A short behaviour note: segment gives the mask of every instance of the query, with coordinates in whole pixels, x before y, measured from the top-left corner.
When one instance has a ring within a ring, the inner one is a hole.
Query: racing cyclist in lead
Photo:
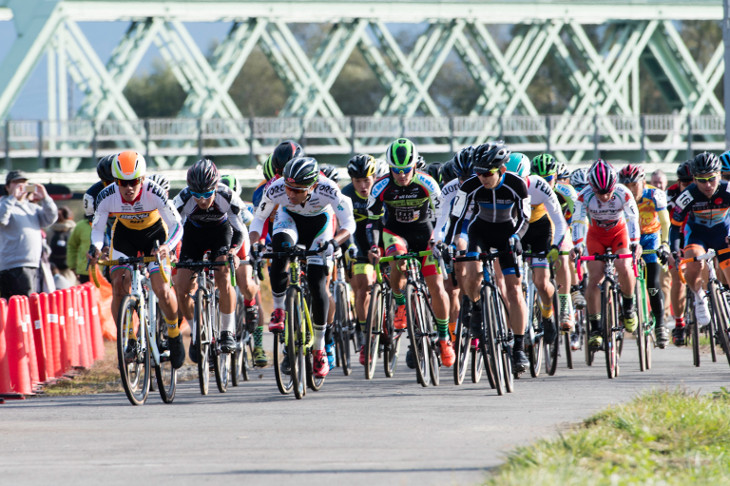
[[[335,248],[345,242],[356,229],[351,200],[343,195],[336,184],[320,174],[318,162],[312,157],[298,157],[288,161],[283,170],[282,177],[271,183],[263,194],[261,202],[256,209],[250,229],[251,241],[258,242],[265,224],[277,205],[271,241],[274,253],[301,244],[312,250],[321,250],[320,254],[307,257],[307,276],[312,299],[312,318],[314,331],[313,364],[315,376],[321,378],[328,374],[329,366],[325,348],[325,335],[329,302],[329,293],[327,287],[327,278],[330,272],[331,256]],[[269,269],[274,305],[269,330],[277,332],[284,330],[285,321],[284,302],[287,285],[288,260],[284,258],[274,258]],[[332,210],[338,219],[339,228],[333,236]]]
[[[528,369],[529,361],[524,351],[524,335],[527,315],[521,277],[517,274],[518,260],[517,256],[522,252],[521,241],[527,231],[530,214],[530,205],[526,181],[516,174],[506,171],[505,166],[511,155],[509,148],[501,141],[494,143],[486,143],[475,148],[472,156],[475,175],[464,182],[460,188],[453,205],[451,220],[445,243],[450,244],[463,231],[462,227],[468,222],[468,239],[467,256],[476,256],[480,250],[485,251],[494,248],[501,252],[499,259],[506,288],[505,298],[509,303],[509,325],[515,335],[512,359],[514,374],[522,373]],[[480,329],[483,317],[480,303],[481,261],[465,262],[464,275],[459,282],[462,291],[472,302],[471,320],[470,325],[472,329]]]
[[[95,264],[100,256],[108,219],[117,216],[112,230],[109,259],[137,256],[140,251],[146,256],[157,254],[166,259],[182,238],[182,228],[180,216],[161,187],[155,183],[145,179],[146,163],[143,156],[134,151],[125,151],[115,155],[112,164],[112,175],[116,181],[100,191],[96,201],[96,211],[92,225],[91,244],[88,254],[90,263]],[[163,317],[167,325],[172,366],[178,369],[186,358],[178,323],[178,306],[175,290],[164,282],[158,265],[153,262],[148,265],[152,289],[158,298]],[[116,322],[121,301],[131,290],[131,268],[125,264],[111,267],[112,298],[111,311]],[[130,336],[124,358],[132,360],[136,353],[137,340]],[[155,249],[155,242],[160,242],[159,248]]]

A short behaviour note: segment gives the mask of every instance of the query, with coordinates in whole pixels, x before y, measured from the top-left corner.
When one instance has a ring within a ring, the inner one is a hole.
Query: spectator
[[[90,245],[91,233],[91,223],[93,219],[93,214],[87,215],[84,220],[78,223],[71,232],[68,242],[66,259],[68,267],[75,272],[76,277],[80,283],[85,283],[89,281],[89,277],[86,253]]]
[[[661,190],[666,191],[668,184],[667,177],[665,173],[661,169],[657,169],[652,173],[651,178],[651,184]]]
[[[50,250],[49,262],[56,266],[58,270],[64,277],[70,281],[75,281],[75,276],[74,271],[68,267],[66,257],[68,240],[71,233],[76,224],[73,218],[73,214],[69,208],[65,206],[58,207],[58,219],[46,232],[46,237]]]
[[[57,217],[57,207],[41,184],[28,184],[28,177],[21,171],[14,170],[7,173],[5,188],[8,195],[0,198],[0,296],[7,299],[13,295],[29,295],[37,289],[38,275],[42,246],[42,228],[53,224]],[[37,201],[41,204],[32,204]]]
[[[70,288],[74,285],[72,282],[65,278],[65,277],[59,270],[57,266],[53,263],[50,264],[51,271],[53,275],[53,279],[56,290],[62,290]]]

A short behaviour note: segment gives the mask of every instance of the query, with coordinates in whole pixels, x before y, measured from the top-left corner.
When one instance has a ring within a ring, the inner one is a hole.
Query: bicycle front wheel
[[[384,318],[385,318],[384,305],[385,297],[383,293],[383,286],[378,283],[374,283],[371,288],[371,294],[367,320],[367,331],[365,337],[364,349],[365,361],[365,378],[369,380],[373,378],[375,372],[379,351],[379,347]]]
[[[410,337],[411,347],[416,367],[417,379],[422,386],[427,387],[430,380],[429,373],[429,341],[430,337],[428,333],[423,303],[415,285],[407,284],[406,289],[406,300],[407,322]]]
[[[554,376],[557,370],[557,366],[560,346],[559,345],[560,329],[559,324],[559,306],[557,290],[555,290],[552,299],[553,313],[552,318],[555,331],[555,338],[551,343],[544,339],[543,340],[546,370],[549,376]],[[557,289],[557,284],[553,287]]]
[[[306,392],[306,362],[305,342],[306,336],[301,327],[305,325],[303,311],[304,313],[301,296],[301,291],[295,287],[289,287],[287,290],[285,303],[286,307],[286,343],[290,366],[293,390],[296,398],[299,399],[303,398]]]
[[[212,337],[212,325],[210,321],[210,313],[208,312],[209,296],[205,289],[198,289],[195,295],[194,310],[196,321],[196,340],[198,352],[198,374],[200,390],[202,395],[207,395],[209,390],[210,369],[209,360]]]
[[[453,367],[454,381],[455,385],[461,385],[466,375],[468,364],[468,359],[470,352],[470,344],[471,340],[470,331],[470,314],[471,302],[465,295],[462,299],[459,314],[455,331],[455,344],[454,342],[456,361]]]
[[[711,290],[710,295],[711,303],[714,314],[715,327],[716,337],[730,365],[730,336],[729,332],[730,322],[730,311],[728,308],[728,302],[722,292],[715,283],[711,283]]]
[[[336,301],[334,330],[335,332],[335,341],[337,356],[345,376],[348,376],[351,372],[351,361],[350,336],[349,332],[350,326],[350,316],[348,310],[349,301],[347,287],[344,282],[339,282],[336,287],[335,302]]]
[[[618,312],[616,300],[617,296],[611,284],[607,281],[601,295],[601,317],[603,328],[603,335],[607,374],[609,379],[611,379],[617,376],[617,363],[618,355],[616,335],[616,328],[618,324],[617,313]]]
[[[156,326],[156,340],[157,348],[160,353],[160,362],[155,367],[156,380],[161,398],[164,403],[172,403],[174,399],[176,391],[176,369],[172,367],[170,360],[169,346],[167,340],[166,326],[159,305],[156,310],[157,321]]]
[[[123,298],[120,307],[117,322],[117,346],[118,366],[122,383],[126,395],[132,405],[140,405],[144,404],[148,396],[151,381],[149,348],[146,342],[146,333],[144,320],[148,317],[140,315],[138,297],[128,295]]]
[[[502,344],[499,338],[496,322],[497,318],[492,297],[493,290],[487,287],[483,287],[481,295],[483,320],[482,325],[484,339],[481,340],[480,345],[485,367],[489,370],[487,372],[493,379],[494,387],[499,395],[504,395],[506,388],[503,363]]]
[[[637,327],[635,331],[640,369],[642,372],[646,370],[646,322],[645,324],[646,315],[644,307],[644,303],[646,298],[646,294],[640,280],[637,280],[635,288],[635,292],[634,301],[637,308]]]
[[[237,287],[236,290],[235,326],[236,330],[235,334],[236,344],[236,348],[231,355],[231,383],[233,387],[238,386],[241,380],[247,380],[247,371],[244,366],[241,366],[241,361],[245,359],[244,339],[245,321],[245,308],[243,296]]]
[[[539,331],[541,315],[540,306],[539,308],[537,292],[535,292],[535,297],[532,306],[532,318],[528,325],[532,326],[532,330],[530,334],[534,337],[532,340],[527,342],[527,352],[530,364],[530,373],[532,377],[538,377],[541,371],[543,355],[543,347],[542,343],[544,339],[542,335],[538,335]]]

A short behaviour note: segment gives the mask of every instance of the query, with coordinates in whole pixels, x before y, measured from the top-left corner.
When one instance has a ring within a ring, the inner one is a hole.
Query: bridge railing
[[[169,157],[209,155],[250,155],[251,160],[269,153],[283,139],[299,140],[312,155],[369,152],[380,154],[395,137],[410,137],[422,152],[451,152],[462,146],[502,138],[518,151],[641,151],[643,161],[649,151],[674,151],[680,153],[696,150],[725,151],[724,133],[725,117],[713,115],[690,116],[673,114],[656,115],[598,115],[584,116],[564,115],[492,117],[399,117],[283,118],[269,117],[238,119],[183,119],[107,120],[98,122],[87,120],[10,120],[0,123],[0,154],[4,154],[8,167],[12,158],[38,158],[41,168],[45,159],[77,157],[86,158],[115,149],[133,148],[151,156]]]

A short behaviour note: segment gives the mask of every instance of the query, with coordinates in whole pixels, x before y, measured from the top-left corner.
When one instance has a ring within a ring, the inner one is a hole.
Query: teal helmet
[[[513,152],[505,165],[506,170],[510,172],[516,173],[519,177],[527,177],[530,173],[530,160],[525,154],[517,152]]]

